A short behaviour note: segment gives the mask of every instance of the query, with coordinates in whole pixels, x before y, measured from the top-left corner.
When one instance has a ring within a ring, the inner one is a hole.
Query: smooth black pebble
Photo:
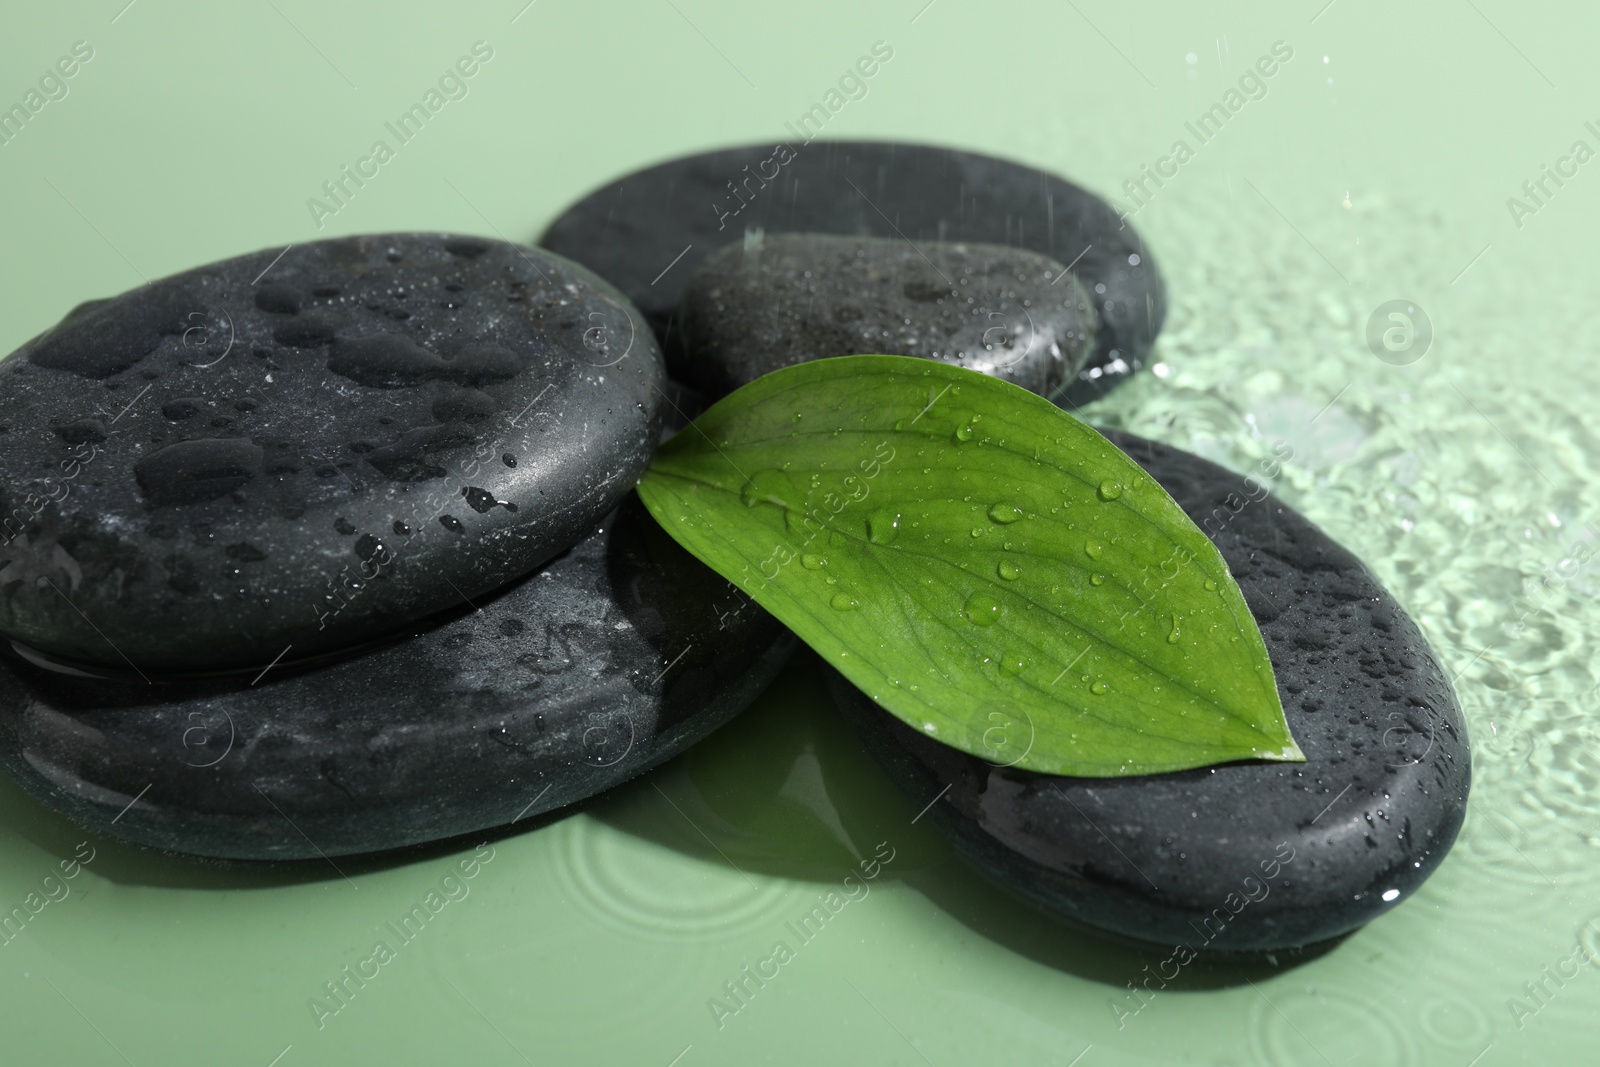
[[[677,344],[676,314],[689,278],[719,247],[765,235],[803,232],[894,239],[918,248],[925,242],[999,243],[1040,253],[1068,265],[1092,298],[1097,321],[1092,356],[1060,399],[1072,407],[1101,395],[1140,369],[1166,315],[1163,278],[1142,238],[1105,200],[1047,171],[981,154],[905,143],[822,141],[751,145],[682,157],[632,173],[593,192],[557,218],[540,239],[541,245],[586,265],[613,282],[639,306],[664,344],[672,375],[681,379],[685,354]]]
[[[147,685],[129,674],[110,680],[47,670],[11,655],[0,656],[0,763],[33,797],[84,826],[134,843],[189,854],[251,860],[310,859],[392,849],[532,820],[619,784],[678,754],[744,709],[779,671],[795,644],[788,630],[675,544],[631,494],[599,530],[510,589],[414,628],[404,640],[314,669],[273,668],[260,677]]]
[[[1095,321],[1086,292],[1059,262],[1039,254],[1005,246],[927,242],[914,249],[902,240],[799,234],[776,234],[723,248],[706,261],[689,281],[680,317],[682,335],[679,380],[717,398],[775,369],[816,358],[867,353],[895,354],[940,360],[1002,378],[1049,397],[1074,380],[1090,354]]]
[[[1228,563],[1265,638],[1291,732],[1308,758],[1304,764],[1248,762],[1153,776],[1098,779],[1047,776],[995,765],[932,740],[882,710],[835,672],[830,681],[837,702],[882,766],[965,858],[981,872],[1060,918],[1139,941],[1216,953],[1264,952],[1303,946],[1343,935],[1407,900],[1444,859],[1465,817],[1471,772],[1464,718],[1445,673],[1415,625],[1360,561],[1302,516],[1232,473],[1190,454],[1127,434],[1108,432],[1208,533]]]
[[[544,251],[437,234],[392,234],[328,240],[244,256],[175,275],[113,299],[89,303],[0,363],[0,425],[9,426],[0,471],[0,633],[60,659],[157,675],[220,670],[255,671],[282,653],[291,661],[357,644],[492,592],[569,547],[621,500],[648,462],[660,434],[664,370],[658,346],[626,298],[587,269]],[[360,553],[360,537],[385,535],[399,525],[417,532],[374,556]],[[226,545],[254,545],[249,561],[227,555]]]

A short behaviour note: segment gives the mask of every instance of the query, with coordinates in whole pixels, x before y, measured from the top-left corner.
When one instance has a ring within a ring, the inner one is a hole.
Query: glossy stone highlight
[[[1094,318],[1088,295],[1059,262],[1038,254],[996,245],[927,242],[915,248],[903,240],[777,234],[726,247],[709,258],[690,281],[683,302],[681,380],[717,398],[775,369],[813,359],[864,353],[896,354],[944,361],[1007,380],[1049,397],[1075,379],[1093,345]]]

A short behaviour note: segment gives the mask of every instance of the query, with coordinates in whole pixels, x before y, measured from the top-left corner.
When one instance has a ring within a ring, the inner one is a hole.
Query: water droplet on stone
[[[448,530],[458,533],[463,532],[464,528],[463,524],[452,515],[446,514],[439,517],[439,523]]]
[[[142,457],[133,464],[133,471],[141,493],[149,503],[164,506],[175,506],[203,503],[236,491],[253,478],[262,465],[263,450],[246,439],[199,439],[176,443]]]

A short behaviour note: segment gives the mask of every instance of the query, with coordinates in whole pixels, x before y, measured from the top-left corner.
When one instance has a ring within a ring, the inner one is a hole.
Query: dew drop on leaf
[[[1001,578],[1009,581],[1013,581],[1019,579],[1022,572],[1020,567],[1013,561],[1008,559],[1000,561],[997,567],[997,572]]]
[[[999,661],[999,671],[1004,676],[1010,677],[1020,674],[1026,666],[1026,661],[1019,655],[1010,651],[1003,653]]]
[[[1097,491],[1099,498],[1104,501],[1111,501],[1119,498],[1122,494],[1123,490],[1120,484],[1110,479],[1100,481]]]
[[[874,512],[867,520],[868,539],[874,544],[886,545],[893,541],[898,532],[901,515],[898,511],[884,509]]]
[[[1106,683],[1102,681],[1096,681],[1090,685],[1090,692],[1096,695],[1103,695],[1110,691],[1110,686]]]
[[[1103,585],[1106,579],[1106,575],[1096,573],[1091,578],[1091,584],[1095,586],[1099,586]]]
[[[1204,588],[1209,592],[1215,592],[1218,588],[1218,584],[1213,580],[1208,578],[1204,582]]]
[[[811,553],[806,553],[802,555],[801,560],[803,567],[810,570],[818,570],[827,566],[827,561],[824,557]]]
[[[1012,505],[1004,503],[997,503],[988,510],[989,518],[996,523],[1003,524],[1008,524],[1016,522],[1023,518],[1023,514],[1020,509]]]
[[[848,594],[842,592],[834,594],[830,601],[830,606],[834,609],[840,611],[848,611],[856,608],[860,605],[857,600]]]
[[[740,499],[744,505],[752,508],[761,503],[766,503],[787,508],[790,487],[787,477],[778,470],[759,471],[741,488]]]
[[[1092,540],[1085,543],[1085,551],[1088,556],[1093,559],[1100,559],[1104,550],[1104,546],[1098,542]]]
[[[983,593],[975,593],[967,599],[964,608],[966,618],[975,625],[986,627],[994,624],[1002,615],[1002,605],[996,598]]]
[[[1175,644],[1179,643],[1181,636],[1180,626],[1181,620],[1180,616],[1173,616],[1171,629],[1167,637],[1168,644]]]
[[[963,443],[971,440],[974,432],[972,425],[963,425],[954,432],[954,437],[957,442]]]

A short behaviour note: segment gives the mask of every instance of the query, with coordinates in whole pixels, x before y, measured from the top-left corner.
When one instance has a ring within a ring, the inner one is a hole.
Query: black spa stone
[[[915,249],[901,240],[776,233],[721,249],[704,263],[689,282],[681,312],[684,381],[711,396],[721,396],[775,369],[813,359],[862,353],[886,353],[935,359],[999,377],[1049,397],[1073,380],[1090,353],[1094,323],[1088,295],[1060,263],[1040,254],[998,245],[927,242]]]
[[[227,260],[166,278],[113,299],[86,303],[0,364],[0,633],[63,659],[152,674],[259,668],[283,653],[291,661],[350,646],[499,588],[568,547],[618,503],[647,463],[658,434],[663,367],[657,344],[624,296],[586,269],[551,254],[500,242],[433,234],[392,234],[321,241]]]
[[[587,265],[616,284],[641,309],[664,344],[673,377],[684,378],[686,353],[678,346],[676,314],[688,280],[704,260],[725,245],[775,234],[805,232],[891,239],[913,246],[935,241],[1003,244],[1043,254],[1068,265],[1092,298],[1097,321],[1092,355],[1062,399],[1070,407],[1101,395],[1141,368],[1165,317],[1166,301],[1162,278],[1142,238],[1105,200],[1048,172],[982,154],[893,142],[818,141],[752,145],[683,157],[634,172],[591,193],[553,222],[540,240],[543,246]]]
[[[1292,734],[1309,759],[1304,764],[1247,762],[1148,777],[1093,779],[1048,776],[1007,768],[941,745],[884,712],[836,673],[830,681],[836,700],[882,766],[967,860],[1004,887],[1072,922],[1179,952],[1249,953],[1298,947],[1340,936],[1407,900],[1442,861],[1463,822],[1470,783],[1470,757],[1462,714],[1447,677],[1415,625],[1358,559],[1259,486],[1191,454],[1114,431],[1106,435],[1166,488],[1220,548],[1263,632]]]
[[[794,639],[777,622],[673,543],[631,495],[598,531],[511,588],[405,631],[405,639],[315,670],[268,670],[263,677],[145,684],[135,677],[106,680],[47,671],[12,655],[0,656],[0,766],[44,804],[86,827],[142,845],[196,855],[251,860],[309,859],[391,849],[533,820],[623,782],[681,752],[738,713],[767,685],[791,652]]]

